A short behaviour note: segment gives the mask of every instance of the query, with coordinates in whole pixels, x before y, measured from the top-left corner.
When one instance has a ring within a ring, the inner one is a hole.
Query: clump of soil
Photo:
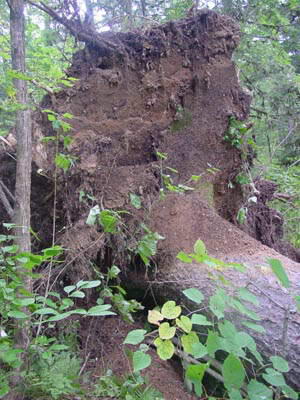
[[[248,207],[247,218],[247,222],[243,230],[263,244],[272,248],[284,255],[297,262],[300,262],[300,251],[295,248],[290,244],[282,239],[284,233],[283,229],[284,219],[281,213],[269,207],[268,202],[274,199],[274,196],[277,190],[277,185],[273,182],[261,179],[259,179],[254,182],[256,190],[254,194],[256,198],[256,202],[251,202]]]

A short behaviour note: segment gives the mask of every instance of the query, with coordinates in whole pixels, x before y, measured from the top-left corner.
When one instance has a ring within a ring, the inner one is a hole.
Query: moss
[[[182,108],[176,112],[176,119],[171,123],[170,128],[171,132],[177,132],[191,125],[192,119],[192,113],[189,111]]]

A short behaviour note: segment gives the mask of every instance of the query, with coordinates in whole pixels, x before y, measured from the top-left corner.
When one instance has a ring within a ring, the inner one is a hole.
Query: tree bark
[[[19,107],[16,117],[17,161],[16,170],[15,199],[13,221],[15,224],[15,243],[18,247],[20,252],[30,252],[31,248],[30,231],[30,220],[31,216],[30,207],[31,183],[32,144],[31,119],[31,111],[28,107],[28,93],[26,80],[17,78],[13,79],[16,92],[16,97]],[[10,10],[10,27],[11,49],[12,69],[17,73],[25,74],[25,45],[24,0],[10,0],[8,3]],[[16,324],[15,339],[16,346],[25,351],[28,347],[30,340],[30,327],[28,322],[21,322]],[[7,399],[18,399],[19,395],[14,390],[22,378],[17,370],[12,383],[13,385],[13,391],[8,395]],[[25,275],[23,279],[23,288],[30,292],[32,288],[31,279]],[[24,352],[22,358],[24,361]]]
[[[170,299],[186,305],[191,310],[193,306],[181,292],[185,289],[193,287],[200,289],[205,298],[202,309],[206,308],[209,298],[222,283],[217,277],[221,274],[232,285],[224,285],[225,290],[231,294],[235,294],[237,288],[248,288],[258,299],[259,305],[255,306],[247,302],[247,307],[258,314],[261,320],[256,322],[265,328],[266,334],[259,333],[247,328],[241,323],[249,319],[233,308],[228,306],[226,318],[232,321],[239,330],[247,331],[255,340],[262,355],[266,357],[280,355],[289,361],[290,370],[286,375],[287,381],[299,391],[300,362],[299,364],[300,350],[299,337],[300,315],[297,311],[293,296],[299,294],[299,287],[300,275],[299,263],[294,262],[250,237],[219,216],[201,200],[196,192],[188,195],[168,195],[163,202],[154,206],[149,219],[152,223],[151,229],[164,236],[165,240],[158,241],[157,273],[145,281],[144,272],[128,274],[123,282],[130,288],[143,289],[146,294],[154,294],[155,300],[160,303]],[[247,267],[245,273],[233,268],[224,268],[217,270],[202,263],[184,263],[175,257],[181,250],[192,254],[194,244],[200,237],[207,243],[209,255],[228,263],[233,262],[242,264]],[[267,259],[277,259],[281,261],[292,285],[289,290],[282,287],[268,265]],[[218,244],[217,238],[220,232],[221,236]],[[199,309],[199,305],[194,304],[195,308]]]

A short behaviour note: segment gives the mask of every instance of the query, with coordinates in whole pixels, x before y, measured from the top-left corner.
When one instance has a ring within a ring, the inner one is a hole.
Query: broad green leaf
[[[131,193],[130,194],[130,201],[132,205],[133,206],[137,209],[140,209],[142,204],[141,199],[141,197],[135,194]]]
[[[245,288],[240,288],[238,291],[238,297],[243,300],[250,302],[258,307],[259,303],[257,296],[256,296],[247,289]]]
[[[111,311],[106,311],[108,310],[112,307],[111,306],[110,304],[106,304],[102,305],[98,305],[93,307],[88,310],[88,315],[91,316],[97,316],[112,315],[116,315],[115,313]]]
[[[272,400],[273,398],[273,391],[270,389],[265,385],[253,379],[251,379],[249,384],[248,384],[247,388],[249,399],[250,400]]]
[[[184,350],[186,353],[193,354],[193,345],[194,345],[199,343],[199,339],[198,335],[194,332],[193,331],[188,334],[183,334],[180,339]]]
[[[209,302],[209,308],[218,319],[224,318],[224,313],[226,306],[225,297],[224,297],[222,292],[221,291],[217,291],[214,295],[210,297]]]
[[[54,315],[55,315],[59,313],[55,310],[51,308],[49,308],[45,307],[47,308],[42,308],[34,312],[34,314],[43,315],[53,314]]]
[[[297,394],[292,388],[287,385],[284,385],[280,387],[282,391],[289,399],[298,400],[299,398],[298,392]]]
[[[151,363],[151,359],[150,355],[145,353],[142,351],[137,351],[133,353],[133,369],[135,373],[144,369],[148,367]]]
[[[286,385],[285,379],[284,378],[281,372],[275,370],[271,368],[267,368],[266,371],[263,375],[264,380],[270,384],[276,387],[278,387]]]
[[[254,323],[250,321],[243,321],[242,324],[247,327],[257,332],[262,333],[266,333],[265,328],[260,325]]]
[[[100,224],[102,225],[104,232],[109,233],[116,233],[117,223],[118,225],[118,219],[116,213],[115,213],[112,211],[108,210],[104,210],[100,212],[99,217]]]
[[[175,301],[167,301],[163,306],[161,310],[161,314],[167,319],[174,319],[178,317],[181,313],[181,307],[176,305]]]
[[[161,322],[164,318],[162,314],[159,311],[155,310],[149,310],[148,313],[148,322],[155,325],[160,325],[160,320]]]
[[[25,313],[21,311],[16,310],[14,311],[9,311],[7,315],[12,318],[19,319],[25,319],[29,317],[30,316]]]
[[[124,341],[124,344],[129,344],[136,345],[142,342],[144,339],[147,332],[146,330],[140,329],[135,329],[137,330],[130,331],[127,335]]]
[[[85,297],[85,293],[81,291],[77,290],[75,291],[70,294],[69,293],[69,297],[83,298]]]
[[[289,371],[289,366],[287,361],[281,357],[279,356],[271,356],[270,359],[273,365],[274,369],[278,370],[279,371],[284,373]]]
[[[207,320],[206,316],[199,314],[193,314],[191,320],[193,324],[205,326],[209,326],[214,325],[209,321]]]
[[[55,344],[54,344],[49,347],[49,350],[54,351],[59,351],[68,350],[69,348],[69,346],[61,344],[57,344],[59,343]]]
[[[176,258],[177,258],[183,262],[186,263],[192,263],[193,259],[187,254],[181,251],[177,254]]]
[[[187,333],[191,332],[192,328],[192,323],[190,318],[186,316],[181,316],[179,320],[177,317],[176,321],[176,325],[180,328],[185,332]]]
[[[208,354],[208,352],[207,348],[203,344],[199,342],[192,345],[192,353],[193,357],[197,358],[201,358],[206,355]]]
[[[67,171],[71,165],[71,161],[69,157],[62,153],[60,153],[55,156],[55,163],[57,167],[61,168],[65,171]]]
[[[220,342],[220,337],[217,333],[213,331],[209,331],[206,343],[207,351],[208,349],[208,354],[212,357],[214,357],[216,351],[222,349],[222,346]]]
[[[225,387],[228,389],[240,389],[244,383],[245,375],[246,377],[244,367],[240,359],[233,354],[229,354],[225,360],[222,367],[222,373],[224,380]]]
[[[205,255],[206,253],[206,247],[203,241],[199,239],[195,242],[194,247],[194,251],[196,254],[202,256],[200,255]]]
[[[232,388],[234,389],[228,389],[229,400],[243,400],[243,396],[242,398],[240,391],[237,389]]]
[[[189,364],[185,372],[185,377],[193,383],[195,387],[195,391],[198,397],[202,395],[202,382],[205,372],[209,365],[208,363],[200,363],[195,365]]]
[[[155,344],[157,347],[157,353],[160,358],[160,359],[165,360],[171,359],[175,351],[175,348],[171,340],[165,340],[160,342],[156,341],[155,340]]]
[[[201,291],[195,288],[191,288],[183,291],[183,294],[189,299],[197,304],[200,304],[204,298],[204,296]]]
[[[76,286],[75,285],[72,285],[64,287],[64,291],[68,294],[72,291],[76,289]]]
[[[281,284],[284,288],[289,288],[291,285],[289,279],[283,266],[282,265],[281,261],[277,259],[268,259],[268,262],[273,272],[276,276]]]
[[[63,248],[60,246],[54,246],[50,248],[48,248],[43,250],[43,254],[47,257],[54,257],[61,254],[63,252]]]
[[[77,282],[77,288],[84,289],[94,288],[100,286],[101,282],[100,280],[96,280],[92,281],[81,281],[79,286]]]
[[[230,301],[230,306],[234,308],[238,311],[244,315],[245,315],[250,318],[251,318],[256,321],[260,321],[261,319],[261,318],[258,314],[251,310],[242,303],[237,299],[236,298],[232,298]]]
[[[25,307],[29,305],[34,304],[35,300],[34,298],[18,298],[18,302],[20,306]]]
[[[159,327],[159,336],[160,338],[165,340],[168,339],[172,339],[174,336],[176,332],[176,328],[174,327],[170,327],[170,324],[167,322],[163,322]]]

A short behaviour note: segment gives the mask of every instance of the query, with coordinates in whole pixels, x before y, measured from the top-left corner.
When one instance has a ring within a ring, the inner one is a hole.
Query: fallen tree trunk
[[[160,241],[157,262],[157,274],[145,282],[140,274],[130,274],[130,286],[139,287],[143,286],[147,293],[153,293],[163,299],[171,299],[187,303],[187,299],[182,294],[182,290],[191,287],[199,288],[207,299],[215,290],[218,285],[213,268],[203,264],[195,263],[184,263],[175,256],[181,251],[192,253],[194,244],[199,237],[205,242],[209,255],[226,262],[241,263],[247,267],[246,273],[233,268],[225,268],[218,272],[234,285],[228,290],[232,293],[234,288],[242,288],[246,287],[259,299],[259,307],[250,303],[246,305],[260,316],[261,321],[257,322],[265,328],[266,334],[258,333],[250,329],[249,332],[255,339],[261,352],[264,356],[281,355],[289,361],[290,370],[286,379],[296,388],[300,388],[299,378],[300,374],[300,343],[299,339],[300,315],[297,311],[295,302],[291,294],[299,294],[300,265],[281,255],[245,234],[216,214],[214,210],[205,203],[196,192],[185,196],[177,195],[170,195],[152,210],[151,219],[154,223],[151,228],[164,236],[165,240]],[[290,293],[282,287],[266,261],[270,258],[277,259],[282,262],[292,284]],[[227,317],[240,329],[248,330],[240,323],[247,318],[230,307]]]

